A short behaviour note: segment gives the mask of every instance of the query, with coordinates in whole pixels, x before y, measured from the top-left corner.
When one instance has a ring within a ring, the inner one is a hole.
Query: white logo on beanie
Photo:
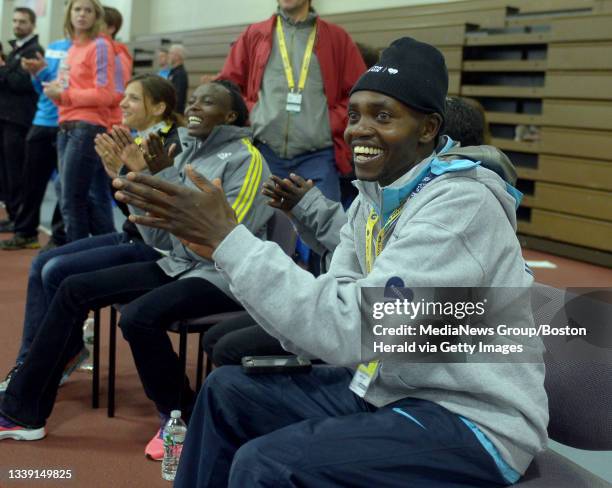
[[[378,73],[382,73],[387,72],[392,75],[398,74],[399,70],[395,68],[389,68],[384,66],[378,65],[376,65],[371,67],[368,71]]]

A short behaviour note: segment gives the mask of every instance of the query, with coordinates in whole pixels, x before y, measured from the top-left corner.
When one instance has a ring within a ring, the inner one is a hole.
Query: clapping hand
[[[144,155],[148,166],[152,174],[155,174],[168,167],[173,166],[174,162],[174,155],[176,151],[176,144],[172,144],[166,152],[161,137],[155,133],[151,133],[143,143]]]
[[[54,80],[54,81],[43,83],[43,91],[46,96],[51,99],[57,101],[60,99],[64,89],[61,84],[58,80]]]
[[[32,75],[35,75],[47,65],[47,64],[43,56],[39,52],[35,52],[37,57],[33,59],[27,58],[21,58],[21,67],[26,71]]]
[[[272,207],[277,208],[286,212],[290,212],[294,207],[314,185],[313,180],[305,180],[301,177],[293,173],[289,175],[289,178],[282,179],[276,176],[272,175],[269,180],[263,183],[262,194],[272,199],[267,203]]]
[[[95,137],[95,150],[100,157],[109,176],[113,178],[117,177],[120,169],[124,165],[131,171],[138,172],[147,168],[147,164],[141,150],[132,138],[128,129],[118,126],[114,126],[110,134],[100,134]]]
[[[186,174],[198,189],[194,189],[181,185],[173,184],[158,178],[142,174],[129,173],[126,178],[118,178],[113,181],[113,186],[118,190],[115,195],[118,200],[144,210],[146,215],[130,215],[129,219],[134,223],[165,230],[179,238],[188,247],[197,254],[207,259],[212,259],[213,252],[220,243],[237,225],[236,214],[227,201],[219,179],[215,179],[212,183],[187,165]]]

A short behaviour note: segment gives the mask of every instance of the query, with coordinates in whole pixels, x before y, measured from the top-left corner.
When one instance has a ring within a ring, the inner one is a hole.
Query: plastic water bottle
[[[69,87],[69,78],[70,74],[69,72],[70,68],[67,62],[66,57],[62,57],[59,67],[58,72],[57,78],[61,85],[64,90]]]
[[[83,329],[83,339],[85,347],[87,348],[90,354],[88,359],[79,366],[78,370],[80,371],[93,372],[93,360],[94,326],[94,318],[89,318],[84,322]]]
[[[163,431],[164,453],[161,470],[162,470],[162,478],[169,481],[173,481],[175,477],[187,429],[186,425],[181,418],[181,410],[172,410],[171,417],[166,424]]]

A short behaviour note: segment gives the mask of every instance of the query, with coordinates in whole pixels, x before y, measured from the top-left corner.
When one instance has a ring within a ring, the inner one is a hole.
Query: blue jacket
[[[40,95],[37,106],[37,110],[33,121],[33,125],[49,127],[58,127],[58,112],[57,107],[54,102],[44,95],[42,83],[52,81],[57,78],[61,60],[67,56],[67,52],[71,46],[71,40],[67,39],[62,39],[51,43],[48,47],[45,54],[45,58],[47,66],[40,71],[37,75],[32,77],[32,83],[36,92]]]

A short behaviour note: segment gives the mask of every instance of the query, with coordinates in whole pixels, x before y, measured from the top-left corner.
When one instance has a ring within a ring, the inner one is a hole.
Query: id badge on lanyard
[[[289,92],[287,95],[287,99],[286,110],[289,112],[301,112],[302,95],[301,93]]]
[[[296,87],[291,64],[280,17],[279,17],[276,24],[277,36],[279,48],[286,76],[289,91],[287,95],[286,108],[287,112],[298,113],[301,111],[303,96],[303,92],[307,78],[312,55],[316,38],[317,28],[316,22],[309,36],[302,64],[298,86]]]
[[[366,224],[366,271],[369,274],[373,266],[372,248],[374,245],[376,257],[380,254],[383,248],[385,237],[390,230],[395,224],[399,218],[403,209],[403,205],[392,213],[387,222],[380,231],[375,241],[373,238],[373,232],[375,225],[379,222],[379,217],[372,208]],[[379,361],[374,361],[367,364],[360,364],[357,369],[349,386],[349,389],[359,396],[363,398],[368,390],[369,386],[374,379],[378,371],[380,363]]]

